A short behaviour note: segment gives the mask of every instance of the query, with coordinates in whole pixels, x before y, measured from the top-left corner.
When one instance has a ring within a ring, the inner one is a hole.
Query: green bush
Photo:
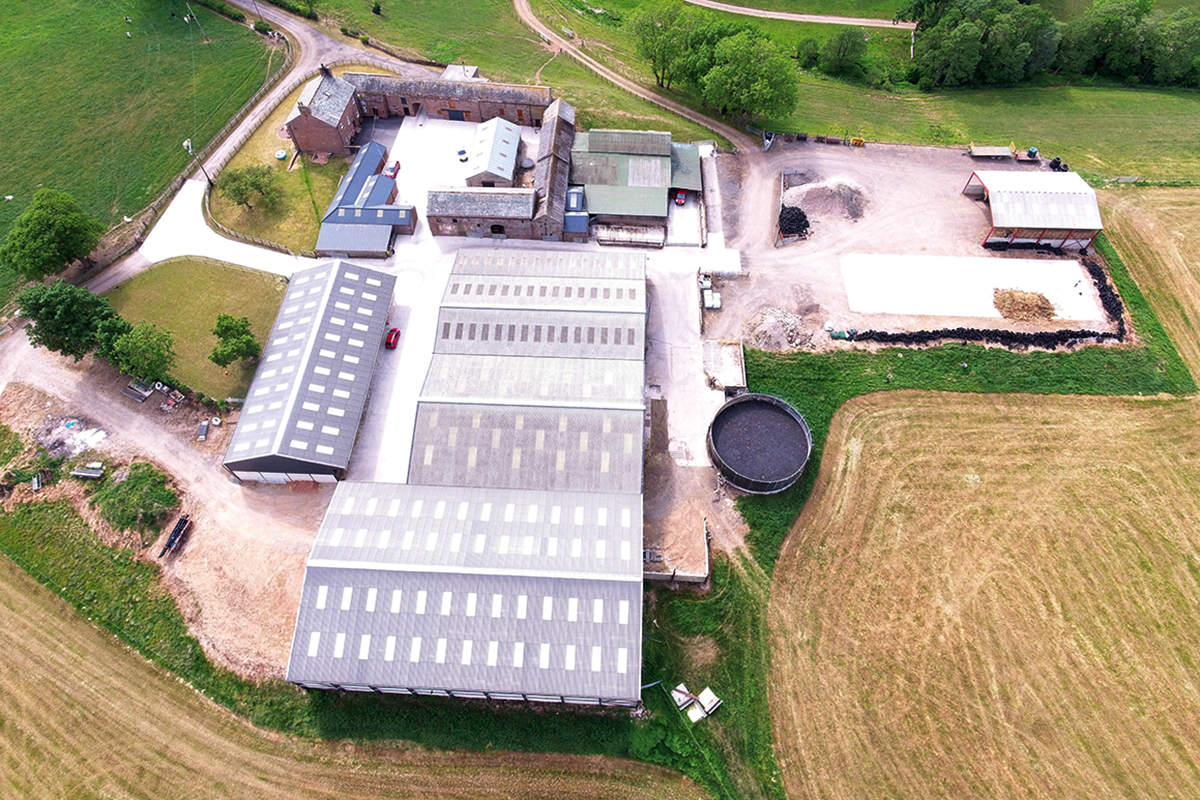
[[[0,424],[0,469],[2,469],[19,454],[21,453],[23,446],[19,436],[7,426]]]
[[[228,5],[220,0],[196,0],[199,4],[212,10],[237,22],[244,22],[246,18],[244,13],[237,9]]]
[[[260,19],[254,23],[253,27],[256,32],[263,34],[270,33],[273,29],[269,23],[262,19]]]
[[[360,41],[365,45],[369,43],[370,37],[365,34],[360,37]]]
[[[179,505],[179,499],[176,493],[166,486],[166,475],[147,462],[137,462],[130,465],[126,479],[118,481],[110,477],[93,497],[91,502],[104,520],[117,530],[133,530],[143,533],[155,532],[170,510]]]

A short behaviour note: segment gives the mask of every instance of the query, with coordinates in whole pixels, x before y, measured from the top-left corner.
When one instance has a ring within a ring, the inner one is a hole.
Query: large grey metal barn
[[[393,276],[343,261],[332,261],[296,272],[291,279],[223,461],[225,468],[240,479],[276,483],[295,481],[332,482],[341,478],[349,462],[386,328],[395,280]]]

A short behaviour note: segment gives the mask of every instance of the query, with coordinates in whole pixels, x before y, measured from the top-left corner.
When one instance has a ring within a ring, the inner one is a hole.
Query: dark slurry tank
[[[798,412],[783,400],[764,394],[747,394],[733,398],[717,412],[708,431],[707,450],[716,468],[727,481],[739,489],[756,494],[769,494],[782,491],[793,485],[802,473],[811,453],[812,439],[808,426]]]

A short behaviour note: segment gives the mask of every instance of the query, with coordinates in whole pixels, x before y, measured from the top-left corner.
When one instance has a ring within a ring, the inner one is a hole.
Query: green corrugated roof
[[[635,155],[669,156],[671,151],[671,136],[670,132],[610,130],[595,129],[590,132],[590,149],[595,152]]]
[[[592,185],[586,185],[585,190],[585,204],[588,214],[616,214],[634,216],[647,216],[666,217],[668,213],[668,194],[666,188]]]
[[[698,146],[693,144],[678,144],[672,143],[670,187],[694,191],[702,191],[701,163]]]

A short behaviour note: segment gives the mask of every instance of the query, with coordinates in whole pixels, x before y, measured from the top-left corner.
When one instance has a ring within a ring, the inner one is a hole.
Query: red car
[[[385,347],[388,349],[396,349],[400,338],[400,330],[397,328],[393,328],[388,331],[385,343]]]
[[[400,162],[397,160],[392,166],[384,171],[384,177],[391,178],[395,178],[398,174],[400,167]]]
[[[674,200],[677,205],[682,206],[685,204],[687,193],[687,191],[680,189],[675,192],[674,196]]]

